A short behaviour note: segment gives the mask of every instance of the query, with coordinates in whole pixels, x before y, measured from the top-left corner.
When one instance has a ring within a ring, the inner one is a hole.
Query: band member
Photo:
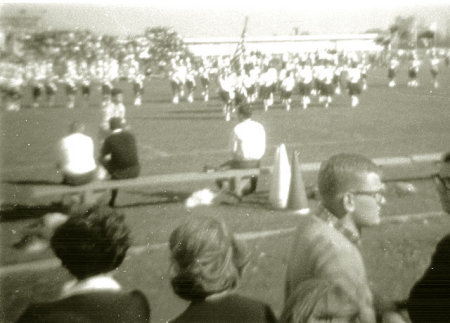
[[[413,53],[408,69],[408,76],[409,80],[407,85],[409,86],[407,87],[418,87],[418,83],[417,78],[419,70],[421,63],[417,56],[417,54]]]
[[[200,80],[202,87],[202,95],[204,102],[208,102],[209,98],[209,83],[210,85],[209,72],[210,74],[209,68],[205,67],[205,64],[203,64],[199,69],[199,74]]]
[[[187,74],[186,76],[186,80],[185,85],[186,83],[187,96],[187,100],[189,103],[193,103],[194,101],[194,91],[196,87],[195,75],[195,71],[193,69],[189,69]]]
[[[359,96],[361,92],[361,81],[362,75],[361,70],[356,61],[352,61],[350,67],[347,72],[348,72],[348,88],[349,94],[351,98],[351,107],[355,107],[359,105]]]
[[[231,73],[227,68],[220,73],[218,78],[219,92],[219,96],[223,103],[223,112],[225,116],[225,121],[231,121],[231,115],[234,97],[235,96],[233,80],[232,79]]]
[[[439,72],[439,67],[440,59],[434,54],[433,53],[430,62],[430,70],[432,77],[433,84],[434,88],[438,88],[439,84],[437,79]]]
[[[399,67],[399,62],[397,58],[394,56],[390,59],[389,63],[388,72],[388,77],[389,81],[388,86],[391,87],[395,87],[396,85],[396,81],[395,81],[398,65]]]
[[[138,73],[132,80],[133,89],[134,97],[134,104],[137,108],[138,107],[142,105],[142,98],[144,91],[144,83],[146,76],[142,73]]]
[[[292,99],[291,99],[293,88],[294,90],[295,84],[295,79],[294,79],[292,71],[291,72],[290,70],[286,72],[286,77],[282,82],[280,86],[281,88],[281,99],[283,104],[285,105],[286,111],[290,111]]]
[[[302,103],[303,109],[307,109],[308,106],[311,102],[310,96],[311,94],[313,79],[313,71],[310,65],[306,64],[306,60],[302,60],[300,65],[297,71],[297,79],[299,83],[298,87],[300,95],[302,99],[301,101]]]

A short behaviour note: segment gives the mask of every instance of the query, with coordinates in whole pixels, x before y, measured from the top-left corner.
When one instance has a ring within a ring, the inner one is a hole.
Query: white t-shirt
[[[263,156],[265,152],[266,144],[266,136],[264,128],[260,123],[250,119],[246,119],[235,126],[233,133],[232,149],[233,155],[233,160],[260,160]]]
[[[96,166],[94,155],[94,146],[93,141],[90,137],[80,133],[74,133],[63,138],[59,144],[59,162],[64,173],[76,175],[84,174],[94,170]]]

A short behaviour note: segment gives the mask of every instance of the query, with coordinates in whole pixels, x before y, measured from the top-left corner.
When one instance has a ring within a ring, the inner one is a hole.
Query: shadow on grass
[[[49,213],[59,212],[60,213],[68,213],[68,207],[63,205],[59,203],[49,205],[36,205],[32,206],[17,204],[5,204],[1,206],[0,213],[0,222],[14,221],[33,218],[37,218]]]
[[[177,203],[184,202],[193,192],[181,191],[175,191],[153,192],[149,193],[149,192],[141,190],[127,190],[127,193],[144,197],[149,200],[125,204],[115,206],[116,209],[133,207],[150,206],[162,204]]]
[[[198,115],[174,116],[160,116],[150,117],[146,119],[157,120],[223,120],[224,116],[218,113],[215,114],[217,115],[205,116]]]
[[[3,183],[17,185],[61,185],[61,182],[46,180],[5,180],[1,182]]]

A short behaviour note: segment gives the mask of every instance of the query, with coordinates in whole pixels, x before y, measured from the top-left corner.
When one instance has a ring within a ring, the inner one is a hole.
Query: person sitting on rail
[[[264,155],[266,147],[266,134],[263,125],[258,122],[251,119],[252,114],[252,110],[249,104],[245,103],[241,103],[237,108],[238,118],[240,122],[233,128],[232,147],[232,159],[219,166],[219,170],[232,169],[246,169],[259,168],[261,159]],[[228,189],[233,192],[239,197],[250,194],[256,190],[257,180],[257,176],[252,176],[237,183],[234,179],[230,181]],[[221,189],[224,184],[224,180],[218,180],[217,183]]]
[[[84,124],[77,122],[72,122],[70,125],[70,134],[61,139],[58,146],[58,157],[57,164],[58,172],[61,172],[63,179],[63,184],[72,185],[82,185],[90,182],[95,179],[97,168],[94,155],[94,144],[92,138],[91,138],[83,133],[85,128]]]

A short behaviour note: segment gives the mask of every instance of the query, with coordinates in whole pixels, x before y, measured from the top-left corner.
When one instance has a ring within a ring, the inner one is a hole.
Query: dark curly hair
[[[129,230],[124,221],[124,215],[110,208],[97,206],[74,215],[61,226],[57,228],[50,241],[51,247],[55,254],[61,261],[63,266],[73,275],[79,280],[111,271],[118,267],[122,262],[130,245]]]
[[[224,291],[235,289],[238,285],[242,273],[248,261],[248,254],[229,231],[224,222],[211,216],[196,216],[191,218],[172,232],[169,242],[173,272],[172,285],[174,292],[180,297],[188,301],[201,300],[210,295]]]

